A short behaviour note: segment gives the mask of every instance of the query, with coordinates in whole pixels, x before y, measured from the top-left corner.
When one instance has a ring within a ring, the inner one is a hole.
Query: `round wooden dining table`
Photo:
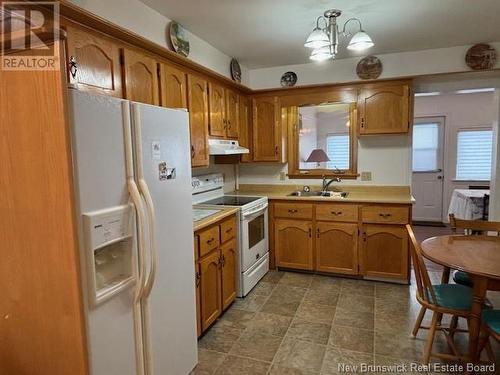
[[[478,342],[481,324],[481,314],[487,290],[500,290],[500,237],[492,236],[476,236],[450,235],[446,236],[433,237],[425,240],[421,243],[423,255],[428,259],[449,269],[454,269],[463,271],[468,273],[474,283],[473,290],[473,301],[469,326],[469,333],[468,360],[475,363],[479,361]]]

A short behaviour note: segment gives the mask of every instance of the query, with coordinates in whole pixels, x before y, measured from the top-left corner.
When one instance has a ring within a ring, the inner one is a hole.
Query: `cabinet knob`
[[[279,147],[277,146],[275,146],[275,155],[278,155],[279,153]]]
[[[342,215],[342,211],[331,211],[331,214],[336,215],[334,216]]]
[[[191,145],[191,158],[194,158],[195,154],[195,149],[193,145]]]
[[[393,216],[389,213],[380,213],[379,216],[385,218],[389,218],[387,217]]]
[[[214,243],[212,242],[216,239],[212,238],[206,241],[208,245],[209,244]]]
[[[320,238],[320,230],[318,227],[316,231],[317,238]]]
[[[290,213],[295,213],[299,211],[296,209],[288,209],[289,214]]]
[[[200,272],[197,271],[195,275],[195,280],[196,286],[199,286],[201,278]]]
[[[309,236],[311,239],[312,235],[312,228],[309,228]]]

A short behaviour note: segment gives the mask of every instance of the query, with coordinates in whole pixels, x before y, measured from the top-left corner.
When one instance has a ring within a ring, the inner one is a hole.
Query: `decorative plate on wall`
[[[495,66],[496,62],[496,50],[488,44],[482,43],[473,46],[467,51],[466,58],[466,63],[471,69],[476,70],[480,70],[491,69]]]
[[[381,74],[383,69],[382,64],[379,58],[375,56],[371,55],[364,58],[359,61],[356,68],[356,72],[359,78],[364,79],[374,79],[378,78]]]
[[[281,86],[286,87],[291,87],[295,85],[297,81],[297,76],[295,72],[288,71],[290,72],[287,72],[282,75],[280,83],[281,83]]]
[[[232,79],[237,82],[241,82],[241,68],[238,61],[234,58],[233,57],[230,63],[230,70]]]
[[[187,35],[186,31],[181,25],[174,21],[170,22],[169,35],[173,50],[183,56],[188,57],[190,50],[190,44]]]

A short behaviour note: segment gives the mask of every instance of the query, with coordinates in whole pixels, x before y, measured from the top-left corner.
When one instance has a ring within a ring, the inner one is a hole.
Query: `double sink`
[[[288,196],[303,197],[326,197],[341,198],[345,198],[348,196],[348,192],[343,192],[325,191],[327,192],[321,191],[302,191],[298,190],[288,194]]]

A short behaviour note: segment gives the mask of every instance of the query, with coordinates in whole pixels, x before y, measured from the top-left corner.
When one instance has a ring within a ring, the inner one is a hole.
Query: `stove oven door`
[[[241,229],[241,243],[242,265],[242,272],[246,271],[268,252],[268,212],[267,203],[255,210],[253,210],[242,214]]]

